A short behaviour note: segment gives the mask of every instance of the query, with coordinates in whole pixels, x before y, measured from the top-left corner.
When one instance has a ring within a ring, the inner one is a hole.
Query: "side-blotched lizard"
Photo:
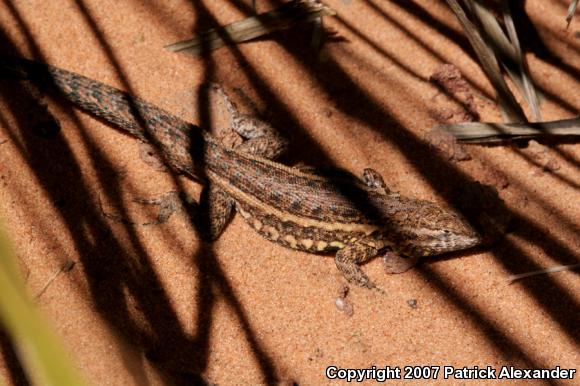
[[[23,59],[0,58],[0,72],[27,80],[40,87],[50,87],[81,108],[139,139],[156,147],[165,161],[176,171],[207,182],[197,214],[206,219],[203,232],[209,240],[219,236],[235,209],[255,231],[264,237],[283,246],[312,253],[335,253],[336,266],[349,282],[356,285],[380,290],[358,266],[376,256],[387,253],[410,257],[413,261],[420,257],[467,249],[481,243],[481,237],[460,215],[433,202],[408,198],[389,191],[380,175],[372,169],[365,169],[362,180],[304,168],[294,168],[272,161],[284,151],[287,142],[268,124],[258,118],[238,114],[234,104],[224,95],[231,117],[232,129],[247,140],[233,149],[224,146],[209,133],[137,97],[131,96],[115,88],[68,71]]]

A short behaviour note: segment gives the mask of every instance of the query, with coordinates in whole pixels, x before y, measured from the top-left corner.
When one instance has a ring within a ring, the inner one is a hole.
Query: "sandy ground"
[[[380,258],[363,267],[388,295],[352,287],[345,299],[349,306],[340,310],[335,304],[344,283],[330,256],[317,256],[286,249],[259,237],[237,215],[216,244],[202,244],[184,215],[173,216],[165,225],[139,226],[155,218],[156,209],[133,202],[136,197],[154,198],[176,188],[197,195],[201,185],[150,167],[141,160],[139,143],[57,99],[47,104],[63,130],[53,133],[40,110],[13,81],[0,79],[0,213],[12,238],[30,294],[39,294],[49,278],[67,262],[76,262],[72,270],[59,274],[37,301],[89,385],[254,384],[342,384],[325,378],[326,368],[400,368],[402,377],[406,366],[433,366],[441,371],[431,383],[466,384],[464,379],[444,379],[442,366],[496,368],[498,376],[502,367],[579,369],[580,357],[580,279],[576,271],[531,278],[509,285],[509,275],[557,265],[578,263],[580,244],[580,149],[575,142],[528,146],[464,147],[472,159],[458,163],[428,146],[424,138],[432,126],[474,108],[482,121],[501,121],[500,111],[488,100],[494,95],[457,23],[443,2],[339,0],[326,2],[337,11],[337,18],[325,18],[326,42],[319,53],[310,47],[312,28],[305,26],[254,42],[219,50],[201,59],[167,52],[162,46],[192,36],[193,32],[238,20],[250,14],[249,1],[88,1],[4,2],[0,10],[0,52],[34,58],[127,90],[204,127],[225,125],[226,120],[198,96],[202,82],[215,81],[246,96],[269,121],[293,139],[287,162],[342,167],[357,174],[370,165],[383,175],[390,188],[406,195],[455,205],[456,191],[475,180],[496,188],[512,219],[511,232],[493,246],[426,261],[403,275],[386,275]],[[531,21],[524,33],[531,72],[541,91],[545,120],[574,117],[580,108],[580,19],[566,31],[564,17],[568,1],[527,1],[525,9]],[[463,96],[452,95],[428,79],[444,62],[457,66],[468,86]],[[4,335],[1,339],[0,384],[27,384]],[[536,380],[524,384],[578,384],[580,375],[574,381]],[[134,225],[112,221],[105,213],[132,220]],[[275,2],[258,1],[259,12],[271,8]],[[484,384],[504,384],[505,380],[493,380]]]

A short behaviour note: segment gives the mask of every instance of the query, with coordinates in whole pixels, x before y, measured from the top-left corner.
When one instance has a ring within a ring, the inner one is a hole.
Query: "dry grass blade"
[[[536,90],[534,86],[523,54],[521,48],[513,19],[509,2],[504,2],[503,7],[503,16],[507,31],[517,57],[517,61],[518,69],[516,73],[510,75],[519,87],[530,107],[534,120],[538,121],[542,120],[539,106],[539,102]]]
[[[75,261],[67,260],[52,274],[41,289],[33,298],[37,302],[40,298],[52,283],[61,273],[70,271],[74,266],[77,263],[73,262]]]
[[[201,33],[199,37],[179,42],[164,47],[172,52],[185,52],[194,56],[220,48],[226,45],[243,42],[280,30],[289,28],[298,23],[307,22],[311,22],[319,19],[323,16],[331,16],[336,14],[334,10],[323,4],[313,0],[294,0],[281,6],[277,9],[241,20],[216,29],[212,29]]]
[[[438,126],[433,130],[443,130],[454,135],[459,141],[473,143],[490,143],[525,138],[549,137],[562,136],[580,136],[580,118],[530,123],[526,124],[516,123],[509,124],[473,122],[451,125],[444,125]]]
[[[572,264],[574,265],[558,266],[549,268],[530,272],[524,273],[522,274],[512,275],[508,277],[509,284],[511,284],[515,281],[520,280],[524,278],[545,274],[560,272],[565,271],[569,271],[577,269],[580,269],[580,264]]]
[[[496,90],[498,101],[505,113],[506,119],[510,122],[527,122],[527,118],[508,87],[502,75],[496,58],[492,50],[486,44],[477,28],[467,16],[462,8],[456,0],[445,0],[455,14],[463,28],[469,41],[474,49],[483,69]],[[468,0],[468,3],[474,7],[472,2]]]
[[[511,14],[509,3],[503,3],[503,16],[509,35],[509,39],[505,34],[496,17],[491,11],[476,1],[472,3],[473,16],[481,27],[486,41],[489,47],[495,54],[512,80],[516,85],[529,103],[535,120],[540,121],[539,105],[533,85],[528,74]]]
[[[568,9],[567,18],[566,16],[567,28],[568,28],[571,22],[576,10],[578,4],[578,0],[572,0]]]

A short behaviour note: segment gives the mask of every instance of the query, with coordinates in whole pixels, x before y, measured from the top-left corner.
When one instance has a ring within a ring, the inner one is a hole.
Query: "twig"
[[[318,20],[323,16],[331,16],[337,14],[334,10],[323,4],[313,0],[293,0],[272,11],[264,13],[241,20],[216,29],[212,29],[202,32],[199,37],[171,44],[165,47],[168,51],[179,52],[185,52],[194,56],[217,49],[229,44],[244,42],[273,32],[278,30],[287,29],[300,22],[310,22]]]
[[[567,18],[566,16],[567,28],[568,28],[571,22],[576,10],[578,4],[578,0],[572,0],[568,9]]]
[[[76,263],[75,262],[71,260],[67,260],[62,264],[58,270],[54,272],[50,278],[47,281],[43,287],[34,297],[34,301],[38,301],[38,300],[48,288],[53,281],[57,278],[60,273],[69,271],[73,268]]]
[[[533,276],[551,273],[566,271],[572,270],[580,268],[580,264],[575,264],[571,265],[557,266],[545,269],[519,274],[508,276],[509,285],[516,281],[525,278]]]

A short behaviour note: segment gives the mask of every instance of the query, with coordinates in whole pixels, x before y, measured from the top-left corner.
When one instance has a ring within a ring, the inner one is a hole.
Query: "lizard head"
[[[428,201],[411,200],[413,210],[401,210],[394,216],[399,248],[401,253],[411,256],[427,256],[468,249],[481,243],[481,237],[473,228],[460,214]]]

